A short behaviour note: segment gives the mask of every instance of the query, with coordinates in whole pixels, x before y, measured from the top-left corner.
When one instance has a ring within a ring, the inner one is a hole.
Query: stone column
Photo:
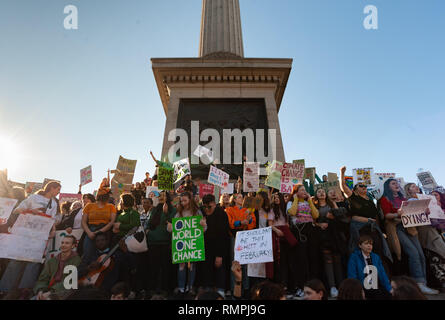
[[[216,58],[243,58],[244,56],[242,35],[239,0],[203,0],[201,28],[200,48],[199,57]]]

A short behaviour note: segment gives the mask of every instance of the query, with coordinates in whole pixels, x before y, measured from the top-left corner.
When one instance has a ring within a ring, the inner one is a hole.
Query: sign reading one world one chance
[[[205,261],[204,233],[203,228],[200,223],[202,216],[192,216],[194,217],[174,218],[172,222],[172,258],[173,264],[190,262]]]

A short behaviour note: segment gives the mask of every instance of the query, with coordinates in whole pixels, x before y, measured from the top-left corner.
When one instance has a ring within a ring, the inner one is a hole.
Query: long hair
[[[228,193],[222,193],[219,200],[219,204],[221,208],[225,208],[224,200],[223,200],[225,195],[228,195]],[[229,198],[229,204],[230,202],[230,196]]]
[[[411,198],[411,196],[409,190],[412,185],[415,185],[415,183],[407,183],[404,188],[405,192],[407,198]]]
[[[298,191],[301,187],[304,187],[304,185],[300,183],[296,184],[293,187],[292,192],[290,197],[290,201],[293,201],[294,197],[294,196]]]
[[[386,180],[384,184],[384,188],[383,195],[384,196],[394,205],[394,197],[393,193],[390,188],[390,184],[392,181],[396,181],[397,183],[397,180],[395,179],[389,178],[391,179]],[[406,199],[401,191],[398,191],[398,197],[403,200],[407,200]]]
[[[280,197],[279,198],[280,203],[279,204],[275,204],[275,202],[273,199],[272,202],[272,209],[274,213],[275,217],[275,220],[278,220],[280,216],[281,215],[282,215],[286,218],[287,218],[286,211],[286,204],[284,199],[284,195],[281,193],[275,193],[272,195],[272,199],[276,196]]]
[[[321,281],[317,279],[313,279],[305,283],[304,287],[308,287],[310,288],[316,292],[319,293],[320,291],[323,292],[322,300],[328,300],[327,291],[325,287]]]
[[[345,279],[340,285],[338,293],[337,300],[364,300],[363,293],[364,293],[362,284],[359,280],[351,278],[347,279]]]
[[[160,203],[153,209],[152,214],[150,219],[149,228],[151,230],[155,230],[158,226],[159,225],[161,220],[161,216],[163,212],[163,207],[164,203]],[[172,208],[171,198],[169,192],[163,191],[160,193],[164,192],[165,194],[165,203],[166,203],[168,207],[169,212]]]
[[[440,201],[439,205],[444,211],[445,209],[445,194],[444,194],[441,192],[437,190],[433,190],[432,194],[433,192],[434,194],[434,192],[438,194],[440,199]]]
[[[195,201],[191,193],[189,192],[185,192],[181,194],[180,197],[186,197],[189,199],[190,207],[190,211],[191,211],[193,216],[197,215],[198,210],[199,210],[198,206]],[[182,202],[179,202],[178,209],[179,216],[181,217],[183,216],[183,212],[185,209],[181,203]]]
[[[44,196],[52,190],[52,189],[61,187],[61,185],[59,182],[55,181],[49,181],[44,187],[44,188],[37,191],[36,194],[38,194]]]
[[[394,277],[392,280],[396,285],[394,289],[393,300],[428,300],[425,296],[421,291],[418,285],[414,280],[409,277],[405,276],[400,276],[398,277]]]
[[[237,193],[234,193],[230,198],[229,203],[230,201],[230,206],[232,207],[236,205],[235,202],[236,199],[238,195],[241,195]]]
[[[270,201],[267,193],[263,191],[262,191],[258,193],[263,199],[262,206],[261,206],[264,211],[269,212],[271,209]]]
[[[317,189],[315,192],[314,199],[313,203],[317,209],[320,209],[320,200],[317,195],[318,190],[324,190],[326,195],[326,200],[325,198],[326,203],[330,208],[334,208],[334,204],[331,199],[328,198],[327,193],[324,189]]]

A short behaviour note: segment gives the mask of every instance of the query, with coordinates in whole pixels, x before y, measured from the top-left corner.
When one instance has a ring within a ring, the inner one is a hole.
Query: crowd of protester
[[[43,300],[82,299],[142,300],[181,299],[213,300],[228,299],[277,300],[291,299],[322,300],[332,299],[343,300],[423,300],[428,295],[437,295],[445,285],[445,244],[440,227],[432,225],[405,229],[400,220],[402,214],[401,205],[403,201],[415,201],[422,191],[415,183],[407,183],[403,189],[395,178],[385,181],[383,196],[374,200],[367,191],[367,186],[359,183],[350,190],[345,181],[346,167],[341,167],[340,172],[341,195],[333,189],[314,189],[311,181],[294,185],[291,194],[284,194],[263,185],[258,193],[242,193],[242,178],[237,179],[233,194],[222,194],[217,200],[212,193],[199,197],[200,181],[188,175],[174,191],[160,191],[147,195],[147,186],[157,187],[157,173],[152,178],[148,172],[144,180],[135,184],[130,192],[121,194],[118,199],[113,198],[109,178],[104,178],[96,194],[82,194],[81,201],[60,203],[57,199],[61,186],[60,182],[51,181],[33,195],[18,187],[10,188],[10,193],[0,196],[15,198],[18,202],[6,225],[0,226],[0,233],[8,232],[22,212],[37,214],[42,212],[57,219],[49,238],[54,237],[55,230],[65,230],[68,235],[63,238],[59,254],[41,264],[14,260],[0,259],[0,294],[3,299],[26,299]],[[273,253],[274,261],[265,265],[266,278],[248,277],[247,266],[234,261],[234,245],[237,232],[272,226]],[[172,264],[172,218],[202,215],[201,224],[204,232],[205,261],[177,264]],[[77,266],[79,285],[78,290],[66,290],[63,283],[66,275],[63,271],[66,265]],[[370,287],[364,283],[369,280],[366,266],[374,266],[378,274],[378,285]],[[445,209],[445,195],[436,189],[433,193],[440,208]],[[126,240],[132,231],[137,243],[132,249]],[[76,229],[84,229],[80,240],[70,234]],[[254,210],[252,205],[255,201],[260,204]],[[99,263],[104,256],[108,258],[105,263]]]

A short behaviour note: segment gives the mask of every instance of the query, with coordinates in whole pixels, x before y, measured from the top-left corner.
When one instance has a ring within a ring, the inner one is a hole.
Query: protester
[[[201,284],[204,288],[205,292],[214,288],[223,298],[225,294],[224,290],[225,286],[225,265],[228,264],[227,247],[228,249],[230,241],[229,234],[229,225],[227,216],[223,209],[217,206],[215,202],[215,196],[208,194],[203,197],[203,203],[204,215],[207,225],[207,229],[204,236],[206,255],[206,260],[198,265],[201,275]]]
[[[148,287],[150,296],[156,292],[161,293],[165,297],[167,296],[170,285],[169,280],[172,275],[172,268],[171,245],[171,235],[167,229],[167,224],[171,223],[176,213],[176,209],[172,205],[170,196],[168,192],[162,191],[159,197],[159,204],[154,208],[150,217],[147,221],[145,227],[147,231],[148,253],[148,260],[150,261],[149,270],[149,283]]]
[[[62,291],[67,290],[64,285],[64,282],[67,275],[65,272],[65,267],[70,266],[74,266],[77,270],[77,266],[82,262],[75,249],[74,251],[77,241],[75,237],[71,235],[67,235],[61,241],[60,252],[57,256],[46,261],[43,269],[34,287],[34,292],[37,296],[37,300],[43,300],[51,294],[49,293],[58,293]],[[72,281],[77,281],[77,276],[76,278]]]
[[[305,282],[312,278],[319,275],[319,254],[317,234],[315,232],[313,223],[319,217],[319,213],[317,209],[314,205],[310,196],[306,191],[304,185],[300,184],[296,184],[293,188],[291,196],[292,200],[287,203],[287,212],[289,216],[290,229],[297,241],[297,243],[292,251],[290,264],[293,266],[293,270],[290,274],[290,283],[288,289],[291,295],[293,291],[296,298],[301,298],[304,296],[303,287]]]
[[[355,279],[345,279],[340,285],[337,300],[364,300],[366,299],[362,284],[359,280]]]
[[[122,212],[116,219],[116,221],[113,226],[113,231],[116,235],[115,238],[114,243],[116,243],[126,235],[132,229],[141,225],[139,213],[134,209],[135,201],[133,195],[128,193],[121,194],[121,204]]]
[[[218,206],[222,208],[224,210],[230,206],[230,195],[227,193],[222,193],[220,197],[220,198]]]
[[[178,270],[178,291],[181,293],[185,293],[190,292],[190,294],[195,295],[196,294],[193,289],[196,273],[196,263],[180,263]],[[180,197],[180,204],[177,212],[174,218],[180,218],[196,216],[203,216],[197,205],[193,199],[191,192],[183,192]],[[200,221],[200,224],[203,228],[205,234],[207,227],[206,219],[204,216]],[[167,230],[172,233],[172,225],[169,221],[167,225]]]
[[[140,213],[140,220],[142,225],[144,225],[147,219],[149,218],[153,208],[153,199],[151,198],[144,198],[142,201],[142,210]]]
[[[305,283],[304,288],[304,300],[328,300],[327,293],[326,289],[321,281],[317,279],[313,279]]]
[[[358,280],[362,283],[364,283],[365,279],[373,271],[367,271],[366,266],[374,266],[377,270],[376,280],[375,277],[370,277],[369,289],[367,289],[365,284],[365,294],[367,300],[388,300],[390,296],[390,292],[392,291],[391,285],[380,258],[376,253],[372,252],[373,248],[373,239],[369,234],[360,235],[359,242],[359,247],[351,254],[348,265],[348,278],[353,278]],[[379,282],[375,283],[375,281]]]
[[[97,202],[87,204],[83,210],[82,223],[82,227],[86,234],[83,244],[83,254],[89,255],[93,254],[94,248],[94,240],[97,233],[101,232],[107,234],[105,235],[111,238],[110,231],[115,222],[116,216],[116,207],[108,202],[110,198],[110,189],[106,187],[106,183],[102,182],[97,194]]]
[[[314,204],[319,212],[319,217],[317,220],[317,226],[321,229],[319,230],[320,238],[320,247],[324,263],[324,270],[330,290],[331,297],[336,298],[338,294],[337,288],[343,280],[343,273],[340,253],[346,246],[346,239],[342,239],[340,233],[335,229],[334,220],[342,211],[347,211],[343,208],[339,209],[336,203],[327,198],[326,191],[323,189],[317,189],[314,199]]]

